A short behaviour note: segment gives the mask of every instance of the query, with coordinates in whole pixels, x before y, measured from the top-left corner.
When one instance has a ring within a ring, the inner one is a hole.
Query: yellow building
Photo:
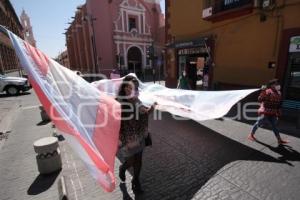
[[[198,58],[203,57],[209,61],[206,67],[209,86],[211,88],[217,87],[224,88],[258,87],[274,77],[279,78],[284,86],[284,92],[286,99],[300,101],[300,0],[189,0],[166,0],[166,16],[167,64],[167,75],[166,84],[171,87],[175,87],[179,76],[182,70],[190,70],[196,67]]]

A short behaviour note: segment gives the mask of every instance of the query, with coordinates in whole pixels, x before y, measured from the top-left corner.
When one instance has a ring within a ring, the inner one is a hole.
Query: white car
[[[0,92],[5,92],[9,95],[11,96],[18,95],[20,91],[24,92],[30,90],[31,88],[31,87],[28,82],[27,78],[15,77],[9,77],[4,75],[0,75]]]

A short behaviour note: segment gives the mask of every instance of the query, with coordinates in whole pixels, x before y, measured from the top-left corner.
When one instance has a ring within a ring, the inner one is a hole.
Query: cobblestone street
[[[0,152],[0,195],[1,199],[58,199],[57,182],[60,176],[65,176],[67,183],[67,187],[70,199],[169,199],[257,199],[261,200],[268,199],[299,199],[300,165],[300,138],[289,136],[290,146],[277,147],[276,141],[273,135],[269,130],[259,129],[257,136],[261,142],[249,142],[246,138],[251,126],[240,122],[229,120],[215,120],[198,123],[190,120],[186,121],[175,121],[169,114],[163,113],[162,120],[152,120],[150,124],[150,130],[153,140],[153,147],[147,148],[144,153],[141,181],[145,191],[143,195],[135,197],[131,189],[131,174],[127,172],[127,179],[125,184],[120,184],[118,179],[116,191],[106,194],[92,178],[82,162],[74,153],[65,141],[59,142],[63,161],[63,170],[49,177],[40,176],[37,170],[34,151],[32,143],[39,138],[52,135],[54,130],[51,124],[42,124],[40,119],[37,101],[34,94],[19,97],[21,106],[18,110],[17,118],[13,123],[12,129]],[[115,175],[117,175],[121,159],[116,159]]]

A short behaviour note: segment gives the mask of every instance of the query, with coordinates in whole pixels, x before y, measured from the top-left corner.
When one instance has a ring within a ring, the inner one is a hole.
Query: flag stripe
[[[33,80],[31,80],[32,85],[40,101],[44,107],[45,110],[48,115],[51,116],[53,122],[59,130],[67,134],[70,134],[76,137],[80,143],[83,147],[83,148],[91,158],[97,168],[106,174],[109,170],[109,166],[100,158],[99,157],[90,146],[89,144],[85,142],[85,141],[79,133],[64,120],[63,119],[57,111],[51,104],[49,100],[45,95],[39,85]]]
[[[28,74],[30,82],[45,110],[50,117],[57,128],[65,137],[67,141],[84,162],[92,175],[103,188],[105,191],[112,192],[115,188],[114,163],[118,142],[120,123],[120,118],[114,116],[120,116],[121,109],[119,103],[112,98],[100,93],[97,89],[70,70],[60,65],[35,48],[30,45],[9,31],[5,30],[0,24],[0,31],[4,30],[8,33],[22,66]],[[116,115],[110,114],[112,107],[115,108]],[[107,122],[102,126],[97,126],[97,123]],[[105,112],[109,114],[104,116]]]

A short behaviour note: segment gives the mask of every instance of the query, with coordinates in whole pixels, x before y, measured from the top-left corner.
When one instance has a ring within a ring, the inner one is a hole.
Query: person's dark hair
[[[123,99],[126,98],[126,94],[125,89],[127,86],[133,83],[135,87],[135,90],[138,90],[139,84],[138,80],[133,76],[129,75],[127,76],[123,79],[123,81],[121,85],[120,85],[117,98],[119,99]]]
[[[269,89],[272,85],[280,84],[279,83],[278,79],[273,79],[269,81],[267,85]]]

